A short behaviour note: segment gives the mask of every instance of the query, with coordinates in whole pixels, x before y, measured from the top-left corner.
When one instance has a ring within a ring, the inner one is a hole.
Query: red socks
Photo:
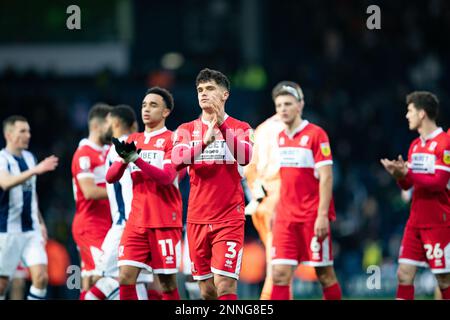
[[[105,294],[97,287],[95,285],[88,291],[92,294],[99,300],[105,300],[106,298]]]
[[[138,298],[136,290],[136,286],[134,284],[132,285],[120,285],[119,289],[120,299],[121,300],[138,300]]]
[[[273,285],[271,297],[271,300],[289,300],[290,298],[290,286],[288,285]]]
[[[413,300],[414,298],[414,286],[412,285],[400,285],[399,283],[396,296],[397,301],[398,300]]]
[[[177,288],[176,288],[169,292],[162,292],[162,300],[180,300],[180,298],[179,293]]]
[[[218,297],[218,300],[237,300],[237,294],[225,294],[223,295]]]
[[[162,294],[156,290],[147,290],[148,300],[162,300]]]
[[[323,288],[323,296],[324,300],[340,300],[342,299],[342,295],[341,288],[338,282],[326,288]]]
[[[446,300],[450,300],[450,287],[449,287],[445,289],[441,289],[442,297],[442,299]]]
[[[80,293],[79,300],[85,300],[85,296],[87,292],[88,291],[82,290]]]

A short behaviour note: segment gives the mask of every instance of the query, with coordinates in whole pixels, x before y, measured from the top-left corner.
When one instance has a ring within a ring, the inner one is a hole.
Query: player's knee
[[[282,266],[274,266],[272,270],[272,278],[273,284],[278,285],[288,285],[290,282],[291,275],[292,273],[288,267]]]
[[[163,292],[168,292],[172,291],[177,288],[176,275],[158,275],[158,276],[160,283],[161,288]]]
[[[217,292],[216,288],[213,283],[214,282],[206,282],[200,281],[202,282],[199,282],[200,291],[201,295],[204,300],[212,300],[217,299]]]
[[[37,288],[46,288],[48,283],[48,274],[46,271],[42,271],[38,273],[33,281],[33,285]]]
[[[333,268],[331,267],[319,267],[315,268],[318,280],[323,287],[327,287],[332,285],[337,282],[337,279]]]
[[[397,271],[397,278],[399,283],[405,285],[409,285],[413,284],[414,280],[415,272],[413,272],[406,267],[404,267],[401,265],[400,265]]]
[[[126,285],[135,284],[136,282],[136,278],[133,273],[126,270],[120,270],[119,277],[119,284],[122,285]]]
[[[6,294],[6,290],[8,286],[9,282],[9,279],[6,277],[0,277],[0,296],[4,296]]]
[[[217,289],[217,296],[220,296],[228,294],[235,294],[237,290],[237,282],[235,279],[226,277],[221,277],[221,278],[214,282]]]
[[[438,283],[439,288],[442,290],[444,290],[450,287],[450,274],[436,274],[436,279]]]

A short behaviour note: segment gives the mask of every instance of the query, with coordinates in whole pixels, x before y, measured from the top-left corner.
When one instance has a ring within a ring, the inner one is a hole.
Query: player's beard
[[[104,144],[111,144],[113,135],[112,128],[111,126],[107,131],[107,132],[102,135],[101,138],[101,143]]]

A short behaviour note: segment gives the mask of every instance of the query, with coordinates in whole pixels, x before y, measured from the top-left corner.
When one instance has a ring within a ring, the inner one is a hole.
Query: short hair
[[[220,86],[224,88],[228,91],[230,91],[230,82],[226,76],[222,73],[219,71],[206,68],[205,68],[201,70],[197,76],[196,81],[196,86],[197,86],[201,83],[207,82],[213,80]]]
[[[439,114],[439,101],[437,97],[433,93],[426,91],[414,91],[406,96],[406,101],[407,105],[412,103],[416,109],[420,110],[424,110],[430,120],[436,120]]]
[[[147,90],[146,95],[151,94],[156,94],[160,96],[161,96],[165,103],[166,107],[172,111],[174,108],[174,99],[172,95],[167,89],[159,87],[155,86],[157,87],[153,87]]]
[[[125,127],[130,128],[133,126],[134,122],[136,122],[136,115],[134,110],[128,105],[118,105],[114,107],[113,107],[110,113],[110,116],[113,117],[118,118]]]
[[[283,95],[291,95],[295,97],[298,101],[300,101],[304,99],[304,95],[302,90],[300,86],[296,83],[291,81],[281,81],[273,88],[272,93],[272,99],[275,100],[278,96]]]
[[[28,122],[28,121],[24,116],[18,115],[11,115],[3,121],[3,131],[5,134],[8,128],[8,127],[16,125],[14,124],[19,121],[24,122]]]
[[[90,122],[94,119],[96,119],[101,121],[105,121],[107,116],[112,110],[112,106],[109,105],[105,103],[96,103],[90,110],[88,114],[88,122]]]

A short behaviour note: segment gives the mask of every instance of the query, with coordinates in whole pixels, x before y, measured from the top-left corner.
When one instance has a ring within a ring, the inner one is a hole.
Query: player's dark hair
[[[88,116],[88,121],[91,122],[91,120],[96,119],[101,121],[105,121],[107,116],[111,111],[113,107],[109,105],[104,103],[96,103],[90,110]]]
[[[16,122],[20,121],[24,122],[28,122],[28,121],[24,116],[18,115],[11,115],[3,121],[3,131],[5,134],[7,126],[13,126]]]
[[[196,81],[196,86],[197,86],[201,83],[207,82],[213,80],[220,86],[224,88],[228,91],[230,91],[230,83],[228,79],[224,74],[219,71],[206,68],[202,70],[201,70],[197,76]]]
[[[411,103],[414,104],[414,107],[419,110],[423,110],[427,113],[428,118],[435,121],[439,114],[439,101],[437,97],[433,93],[426,91],[415,91],[407,95],[406,100],[407,106]]]
[[[131,128],[136,121],[136,116],[135,112],[130,106],[126,105],[118,105],[114,107],[113,107],[110,113],[110,116],[113,117],[118,118],[121,122],[126,128]]]
[[[297,83],[290,81],[281,81],[273,88],[272,93],[272,99],[275,100],[278,96],[283,95],[291,95],[293,96],[299,101],[303,100],[304,98],[303,92],[301,88]]]
[[[146,95],[151,94],[156,94],[162,97],[165,103],[166,107],[172,111],[174,108],[174,99],[172,95],[167,89],[159,87],[153,87],[149,89],[148,89],[146,93]]]

